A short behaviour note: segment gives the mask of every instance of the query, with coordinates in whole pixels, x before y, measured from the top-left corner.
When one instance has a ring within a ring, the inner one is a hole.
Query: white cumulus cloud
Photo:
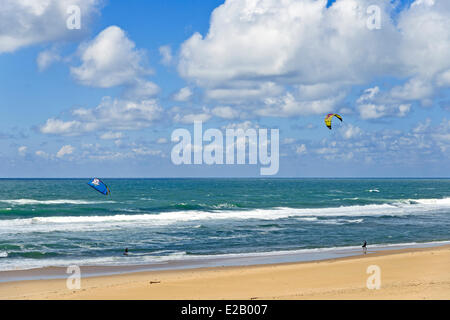
[[[162,109],[154,99],[138,101],[115,99],[108,97],[104,97],[98,106],[90,109],[80,108],[72,111],[72,117],[76,119],[66,121],[59,119],[51,118],[47,120],[45,124],[40,127],[40,131],[45,134],[66,135],[77,135],[88,132],[92,132],[101,128],[106,128],[116,130],[135,130],[145,128],[149,126],[161,117]]]
[[[183,87],[185,88],[181,88],[175,95],[174,93],[173,99],[176,101],[182,102],[187,101],[191,98],[193,94],[192,90],[188,87]]]
[[[169,65],[171,64],[173,59],[171,47],[167,45],[163,46],[162,45],[159,49],[159,52],[161,56],[161,63],[165,65]]]
[[[69,145],[66,145],[62,147],[61,148],[56,154],[56,157],[61,158],[65,157],[64,156],[73,154],[73,153],[75,149],[73,146]]]
[[[130,84],[140,77],[152,73],[149,69],[144,66],[145,56],[144,51],[136,49],[135,43],[130,40],[122,29],[116,26],[110,26],[101,32],[91,41],[80,45],[79,53],[82,63],[80,66],[71,68],[71,73],[80,83],[90,86],[106,88],[124,84]]]
[[[379,93],[379,86],[371,87],[360,100],[357,109],[364,109],[371,114],[365,119],[396,115],[405,116],[410,102],[417,100],[427,106],[436,93],[435,86],[448,84],[446,71],[450,69],[450,2],[443,0],[418,0],[396,13],[398,1],[376,0],[337,0],[327,8],[327,0],[227,0],[213,11],[208,32],[204,35],[195,33],[181,45],[178,66],[180,75],[203,89],[205,97],[219,104],[235,104],[258,116],[273,116],[290,117],[327,112],[333,110],[339,101],[335,97],[345,98],[351,86],[366,84],[380,77],[395,77],[405,84],[392,89],[390,99],[396,101],[371,102]],[[373,30],[367,27],[368,16],[367,8],[375,3],[381,10],[381,29]]]
[[[62,58],[56,50],[57,49],[53,48],[51,49],[42,51],[39,54],[36,61],[38,66],[39,71],[43,71],[49,67],[52,64],[61,60]]]
[[[27,146],[21,146],[18,148],[18,152],[20,156],[25,156],[27,154],[28,148]]]
[[[85,33],[93,19],[98,13],[103,1],[101,0],[2,0],[0,7],[0,54],[4,52],[12,52],[26,46],[63,40],[69,40],[79,38],[80,33]],[[66,22],[70,15],[67,11],[69,7],[74,5],[79,7],[82,14],[81,20],[82,26],[80,30],[71,30],[67,28]]]

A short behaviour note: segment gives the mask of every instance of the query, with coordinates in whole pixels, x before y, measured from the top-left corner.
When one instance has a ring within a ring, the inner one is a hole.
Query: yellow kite
[[[332,121],[332,119],[334,116],[340,120],[341,122],[343,121],[342,117],[338,114],[331,113],[326,116],[324,121],[325,121],[326,126],[331,130],[332,129],[331,125]]]

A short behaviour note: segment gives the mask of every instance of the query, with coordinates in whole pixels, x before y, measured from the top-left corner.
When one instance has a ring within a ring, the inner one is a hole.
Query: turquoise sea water
[[[0,179],[0,270],[22,269],[73,264],[86,265],[109,265],[154,263],[204,257],[241,255],[266,252],[357,246],[365,239],[370,245],[444,241],[450,240],[450,179],[201,179],[103,179],[112,191],[110,196],[101,195],[87,185],[88,179],[48,180],[16,180]],[[125,258],[122,254],[127,246],[131,254]]]

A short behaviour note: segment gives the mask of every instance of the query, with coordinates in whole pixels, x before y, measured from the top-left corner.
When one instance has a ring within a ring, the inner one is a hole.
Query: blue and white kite
[[[110,190],[109,189],[100,179],[96,178],[95,178],[87,184],[91,185],[90,186],[99,192],[105,195],[109,195],[110,194]]]

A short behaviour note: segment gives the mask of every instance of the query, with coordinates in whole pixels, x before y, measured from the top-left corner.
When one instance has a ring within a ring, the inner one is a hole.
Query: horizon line
[[[102,177],[102,179],[168,179],[450,179],[450,177],[442,177],[424,176],[420,177],[416,176],[408,176],[400,177],[402,176],[382,177],[350,177],[319,177],[321,176],[313,177],[303,177],[299,176],[295,177],[282,177],[264,176],[234,177],[236,176],[228,177],[216,177],[212,176],[210,177]],[[17,180],[46,179],[50,180],[52,179],[56,180],[61,179],[92,179],[98,176],[90,176],[88,177],[0,177],[0,180]]]

